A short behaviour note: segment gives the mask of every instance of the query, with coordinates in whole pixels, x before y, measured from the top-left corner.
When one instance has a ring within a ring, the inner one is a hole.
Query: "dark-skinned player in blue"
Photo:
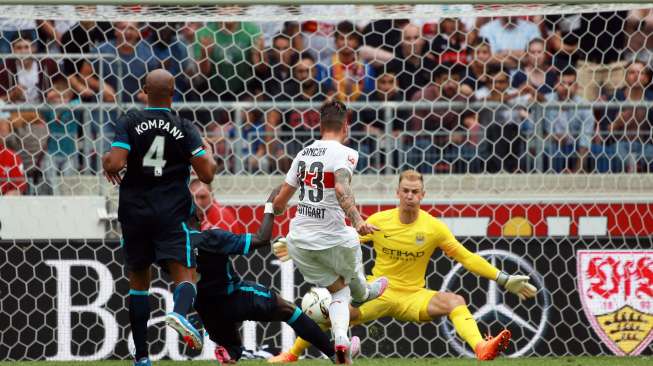
[[[198,131],[190,121],[180,118],[170,110],[174,91],[174,78],[167,70],[159,69],[151,72],[146,76],[144,91],[147,96],[147,107],[142,110],[128,112],[117,121],[115,138],[110,151],[103,156],[103,166],[105,175],[110,182],[120,185],[118,218],[122,228],[122,245],[130,285],[129,296],[130,323],[135,346],[135,366],[150,366],[147,336],[147,323],[150,316],[149,291],[151,276],[151,264],[156,262],[169,274],[175,285],[173,312],[166,314],[166,323],[177,331],[188,345],[195,349],[202,349],[202,336],[186,318],[196,297],[195,276],[195,259],[190,240],[190,233],[187,222],[194,214],[193,200],[188,186],[191,165],[201,182],[210,184],[215,176],[216,168],[211,148],[203,142]],[[120,174],[126,168],[123,178]]]
[[[263,221],[256,234],[245,234],[239,235],[220,229],[206,230],[202,232],[191,230],[190,240],[196,251],[197,269],[200,278],[197,284],[198,291],[195,308],[211,340],[216,343],[215,356],[220,364],[233,364],[241,357],[242,345],[239,330],[240,322],[247,320],[265,322],[285,321],[299,336],[312,338],[311,343],[335,362],[334,346],[329,338],[312,319],[302,313],[301,309],[269,289],[259,284],[242,281],[233,270],[230,255],[247,255],[255,249],[270,246],[274,220],[272,203],[279,191],[278,187],[270,195],[265,206]],[[351,352],[356,354],[360,351],[356,349]]]

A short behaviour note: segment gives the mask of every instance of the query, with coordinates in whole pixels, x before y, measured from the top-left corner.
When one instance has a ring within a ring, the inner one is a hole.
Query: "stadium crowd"
[[[640,102],[653,100],[651,84],[653,59],[653,11],[639,11],[526,17],[439,19],[433,21],[381,20],[367,23],[306,21],[296,22],[153,23],[31,20],[0,19],[0,183],[2,194],[52,194],[63,176],[98,173],[97,158],[108,146],[113,136],[113,123],[121,111],[117,108],[78,108],[86,103],[143,103],[142,78],[152,69],[164,67],[176,76],[175,101],[208,103],[265,101],[277,103],[279,107],[239,109],[195,106],[177,111],[197,124],[213,146],[221,173],[283,173],[302,144],[318,135],[319,116],[315,108],[299,108],[286,102],[314,102],[316,107],[328,97],[354,104],[349,119],[351,129],[350,146],[360,151],[359,172],[397,171],[409,166],[423,173],[498,173],[650,172],[653,168],[652,110],[643,106],[617,107],[602,102]],[[375,102],[426,102],[416,106],[407,103],[398,109],[381,107]],[[5,108],[46,102],[46,108]],[[570,103],[567,107],[542,108],[543,103]]]

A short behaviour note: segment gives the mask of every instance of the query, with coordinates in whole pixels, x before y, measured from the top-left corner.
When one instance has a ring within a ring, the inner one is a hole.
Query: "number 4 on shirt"
[[[154,170],[154,176],[163,176],[163,169],[166,164],[166,160],[164,160],[165,142],[165,136],[156,136],[153,141],[151,145],[144,156],[143,161],[143,167],[152,167]]]

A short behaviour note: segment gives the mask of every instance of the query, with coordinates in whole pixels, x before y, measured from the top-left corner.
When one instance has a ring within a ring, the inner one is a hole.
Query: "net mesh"
[[[196,203],[203,213],[204,227],[218,226],[241,233],[256,230],[266,194],[281,181],[297,151],[319,135],[319,105],[327,98],[338,98],[349,105],[350,136],[347,143],[361,154],[353,188],[365,216],[393,206],[398,172],[411,168],[424,173],[427,195],[422,208],[443,219],[464,244],[508,271],[531,273],[537,286],[544,289],[534,302],[522,303],[465,271],[438,252],[427,272],[429,289],[455,291],[465,296],[483,331],[508,326],[516,336],[512,355],[631,354],[650,353],[652,259],[636,271],[615,264],[611,270],[619,272],[617,289],[598,304],[580,281],[600,281],[585,262],[576,261],[579,248],[624,262],[629,261],[605,249],[635,250],[630,258],[650,254],[653,231],[653,157],[651,87],[653,12],[642,5],[608,4],[600,5],[398,6],[146,7],[0,6],[0,221],[0,277],[0,323],[10,325],[0,336],[0,359],[129,358],[125,279],[119,247],[120,228],[116,221],[117,191],[101,177],[100,158],[112,142],[116,117],[129,110],[143,107],[142,79],[149,70],[164,67],[175,75],[174,111],[193,122],[212,145],[220,172],[212,189],[195,184]],[[421,325],[382,320],[352,331],[363,336],[364,357],[470,355],[445,318]],[[309,288],[290,265],[279,266],[268,252],[235,260],[243,277],[271,286],[293,301]],[[293,336],[288,327],[246,324],[243,330],[245,345],[254,351],[267,344],[270,351],[288,347]],[[179,359],[184,356],[174,335],[165,330],[157,317],[152,323],[155,354]],[[631,310],[647,322],[635,331],[628,324],[612,333],[603,315],[628,316]],[[160,275],[155,283],[158,316],[171,306],[168,283]],[[276,234],[286,234],[288,217],[279,220]],[[625,292],[632,284],[645,290],[633,296]],[[368,247],[365,252],[368,273],[374,258]]]

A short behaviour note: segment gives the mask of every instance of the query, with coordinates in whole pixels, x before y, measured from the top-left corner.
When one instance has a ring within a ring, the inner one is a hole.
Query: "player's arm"
[[[528,282],[529,276],[514,275],[510,275],[499,270],[482,257],[468,250],[454,238],[453,240],[442,246],[442,248],[447,255],[463,265],[467,270],[480,276],[496,282],[510,292],[520,297],[520,299],[524,300],[535,296],[537,290],[533,285]]]
[[[298,169],[298,160],[294,159],[287,173],[284,181],[278,194],[274,199],[273,204],[273,210],[275,215],[280,215],[284,213],[289,201],[292,197],[296,191],[299,186]]]
[[[267,200],[265,205],[263,221],[256,234],[254,234],[251,241],[251,245],[252,249],[271,245],[270,244],[273,230],[274,218],[273,205],[272,203],[278,195],[280,191],[281,186],[274,189],[270,194]]]
[[[278,186],[272,192],[268,198],[265,207],[263,221],[256,234],[249,234],[239,235],[220,229],[215,229],[207,230],[197,234],[201,236],[201,240],[194,241],[194,245],[200,249],[205,251],[227,255],[248,254],[251,250],[265,246],[269,246],[273,230],[274,219],[274,215],[270,204],[279,192]]]
[[[284,213],[289,201],[297,190],[297,188],[291,185],[286,182],[285,181],[282,185],[278,194],[275,198],[272,204],[272,207],[274,215],[280,215]]]
[[[115,138],[111,145],[111,150],[103,155],[102,161],[104,173],[107,179],[114,184],[120,184],[121,180],[120,171],[126,166],[128,157],[131,147],[127,130],[127,123],[125,118],[121,118],[116,122]]]
[[[118,173],[126,166],[129,150],[119,147],[112,147],[110,151],[104,154],[102,161],[103,161],[103,168],[106,173],[110,175],[114,175]]]
[[[335,171],[335,191],[336,197],[340,206],[343,210],[345,214],[359,234],[359,235],[364,236],[370,234],[374,231],[379,230],[375,226],[365,222],[359,212],[356,206],[355,200],[351,186],[351,174],[349,170],[343,168]]]
[[[190,162],[192,166],[200,181],[206,184],[211,184],[212,181],[217,171],[217,165],[213,157],[213,151],[211,146],[205,141],[203,141],[202,149],[196,152],[191,156]]]
[[[217,171],[217,165],[213,157],[213,150],[210,144],[206,141],[202,139],[198,131],[189,120],[183,119],[182,122],[186,133],[183,142],[191,164],[200,181],[210,185]]]

